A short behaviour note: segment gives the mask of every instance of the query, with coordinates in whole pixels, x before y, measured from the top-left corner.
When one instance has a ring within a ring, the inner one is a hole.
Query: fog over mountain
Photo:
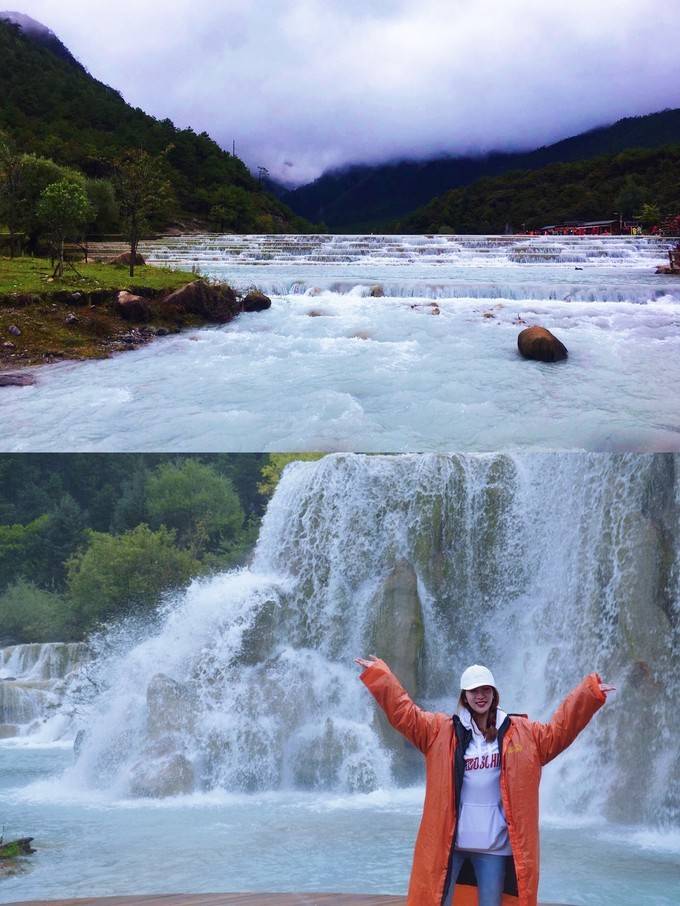
[[[268,0],[262,5],[243,0],[166,0],[162,7],[149,0],[24,0],[20,10],[46,24],[95,77],[119,89],[128,101],[177,124],[207,131],[227,149],[235,138],[238,154],[252,167],[264,164],[275,178],[295,184],[307,182],[329,168],[355,163],[532,148],[628,116],[680,105],[680,19],[676,5],[665,0],[565,0],[419,0]]]

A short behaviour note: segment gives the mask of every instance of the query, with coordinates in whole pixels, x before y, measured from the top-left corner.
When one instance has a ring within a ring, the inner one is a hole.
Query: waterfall
[[[69,679],[88,656],[87,646],[82,643],[33,643],[0,648],[0,739],[43,732],[45,721],[60,710],[64,693]],[[58,719],[48,732],[54,735],[57,725],[64,727],[64,719]]]
[[[94,693],[87,702],[77,761],[62,782],[123,796],[163,796],[219,788],[230,790],[329,789],[360,792],[421,782],[422,760],[386,725],[359,679],[353,657],[374,653],[384,658],[421,705],[452,712],[460,673],[470,662],[488,663],[496,676],[504,709],[545,721],[559,701],[587,673],[596,670],[619,690],[572,747],[544,772],[543,799],[548,811],[633,823],[664,823],[679,819],[678,753],[670,711],[678,685],[680,602],[680,460],[670,456],[569,454],[372,456],[336,453],[319,461],[289,465],[266,512],[250,568],[194,582],[186,593],[165,603],[154,626],[112,635],[86,670]]]

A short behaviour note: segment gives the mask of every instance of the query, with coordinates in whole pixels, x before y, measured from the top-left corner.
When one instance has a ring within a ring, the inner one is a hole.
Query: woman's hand
[[[616,690],[616,687],[612,685],[604,683],[600,683],[599,686],[600,691],[606,695],[611,692]]]
[[[365,669],[373,665],[378,659],[375,655],[371,655],[369,659],[360,658],[360,657],[355,658],[355,663]]]

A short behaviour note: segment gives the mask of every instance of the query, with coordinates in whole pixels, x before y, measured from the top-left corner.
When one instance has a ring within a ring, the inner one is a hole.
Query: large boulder
[[[133,766],[130,777],[130,793],[134,796],[138,797],[161,798],[190,793],[194,790],[195,776],[193,766],[187,757],[181,753],[175,753],[165,757],[153,758],[145,758]]]
[[[228,285],[213,285],[201,280],[197,280],[174,292],[165,299],[165,304],[177,306],[187,312],[198,315],[208,321],[218,323],[227,323],[240,313],[241,307],[235,293]]]
[[[254,290],[247,293],[247,294],[242,300],[242,308],[244,312],[258,312],[266,310],[270,308],[272,304],[271,299],[260,291]]]
[[[130,266],[132,262],[132,254],[129,252],[125,252],[113,258],[109,262],[109,264]],[[136,253],[134,259],[134,266],[144,266],[146,262],[142,254]]]
[[[187,687],[164,674],[158,672],[151,680],[147,688],[147,730],[149,738],[159,738],[169,733],[190,734],[193,728],[195,705],[194,699]]]
[[[563,343],[548,330],[540,326],[530,326],[519,333],[517,342],[520,354],[525,358],[545,362],[556,362],[567,358],[568,352]]]
[[[405,560],[399,560],[383,581],[370,608],[375,614],[369,648],[389,663],[394,672],[413,698],[417,698],[424,651],[424,625],[422,605],[419,594],[417,574],[412,564]],[[404,746],[397,740],[382,711],[378,710],[376,714],[376,726],[385,745],[394,751],[396,756],[393,768],[396,778],[403,783],[413,782],[420,769],[420,761],[413,747]]]
[[[124,320],[134,323],[147,323],[151,318],[151,310],[147,301],[140,296],[134,295],[127,291],[121,291],[114,303],[114,309]]]

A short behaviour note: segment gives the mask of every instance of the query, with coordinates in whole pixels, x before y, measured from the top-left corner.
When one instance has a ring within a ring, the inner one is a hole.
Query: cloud
[[[227,149],[235,139],[238,154],[252,166],[265,165],[274,176],[297,182],[310,180],[327,168],[353,163],[513,148],[531,148],[625,116],[680,106],[680,22],[675,5],[664,0],[456,0],[226,0],[114,0],[25,0],[21,9],[51,27],[94,76],[120,90],[127,100],[157,116],[207,131]]]

